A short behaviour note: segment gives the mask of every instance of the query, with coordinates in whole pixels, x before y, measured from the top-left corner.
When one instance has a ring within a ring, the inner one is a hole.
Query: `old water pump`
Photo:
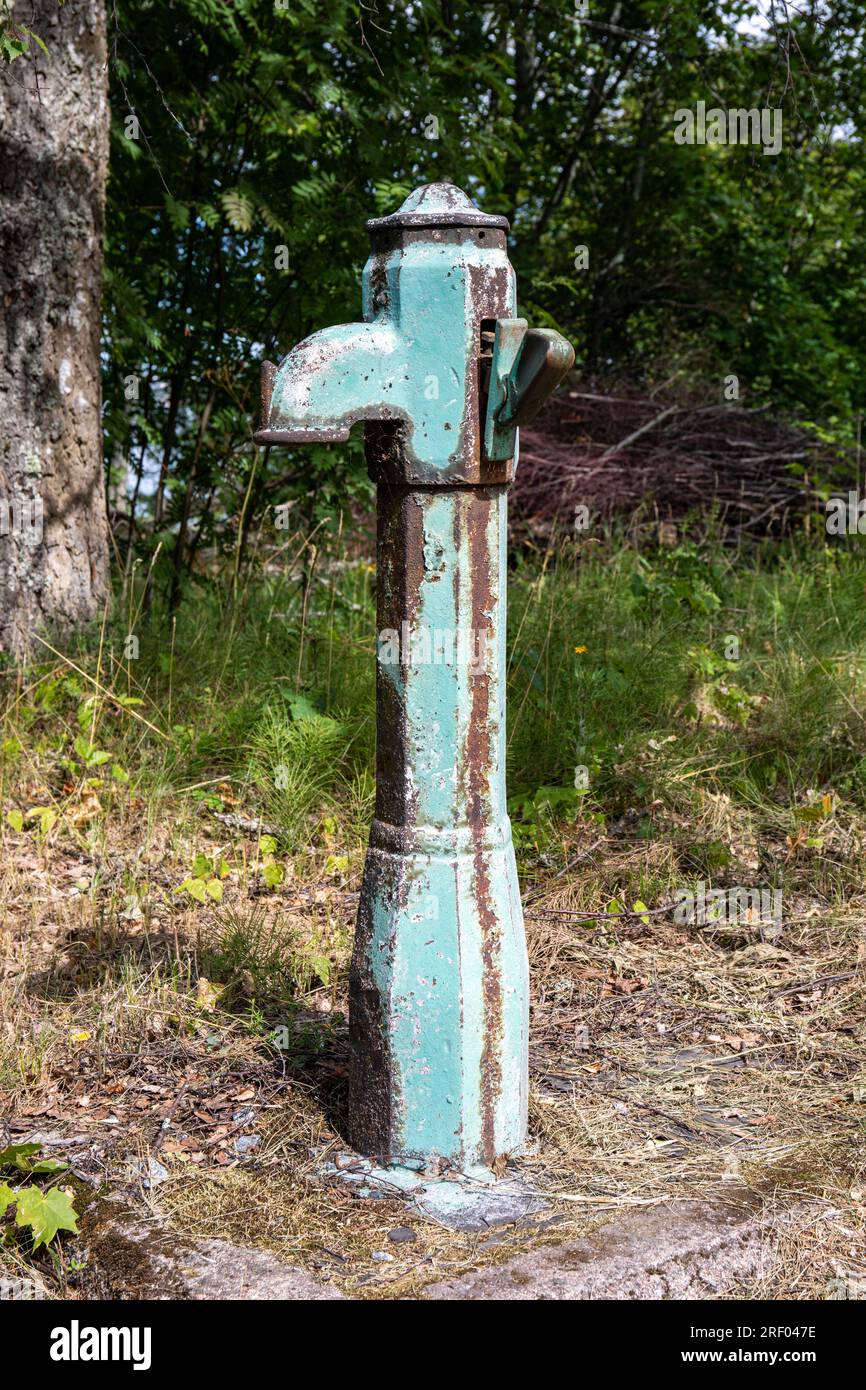
[[[367,222],[372,250],[363,272],[363,322],[326,328],[294,347],[279,365],[262,364],[262,424],[256,442],[273,445],[346,440],[354,422],[365,421],[366,457],[378,496],[377,797],[361,894],[350,982],[351,1136],[356,1149],[387,1164],[491,1171],[502,1156],[519,1152],[524,1142],[527,1104],[528,972],[522,913],[505,794],[505,691],[506,495],[517,457],[517,426],[529,420],[574,361],[572,347],[553,330],[529,330],[516,313],[515,275],[507,257],[507,219],[484,214],[455,186],[440,182],[418,188],[394,214]]]

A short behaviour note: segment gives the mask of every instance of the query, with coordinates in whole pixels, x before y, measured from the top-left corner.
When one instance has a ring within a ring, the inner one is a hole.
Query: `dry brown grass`
[[[130,806],[83,848],[55,829],[42,841],[6,834],[0,949],[2,1138],[46,1133],[92,1186],[131,1187],[188,1233],[243,1239],[315,1270],[360,1297],[411,1297],[433,1280],[501,1258],[532,1240],[559,1240],[591,1228],[616,1209],[680,1197],[724,1196],[744,1184],[776,1211],[806,1212],[774,1237],[783,1259],[771,1279],[743,1290],[743,1296],[824,1297],[864,1276],[866,1076],[863,894],[821,893],[817,858],[797,850],[781,932],[746,923],[716,929],[675,925],[669,916],[595,918],[611,897],[667,902],[679,877],[673,839],[632,841],[627,829],[576,834],[572,869],[535,887],[526,908],[533,985],[531,1151],[519,1165],[551,1204],[542,1218],[494,1237],[462,1235],[413,1217],[414,1243],[389,1244],[387,1231],[408,1221],[401,1201],[362,1199],[350,1186],[321,1179],[321,1156],[343,1145],[346,1061],[345,988],[355,900],[340,876],[322,874],[324,857],[309,856],[275,894],[262,894],[255,843],[203,818],[182,820],[168,803],[145,828]],[[268,1030],[288,1016],[275,1000],[249,999],[241,986],[228,1012],[202,975],[201,953],[228,915],[255,909],[272,925],[290,958],[324,954],[333,972],[327,986],[300,970],[293,1017],[301,1055],[284,1058],[267,1041]],[[201,851],[225,856],[231,866],[223,904],[200,906],[173,891]],[[748,857],[752,836],[716,799],[694,833],[724,837]],[[152,1156],[169,1174],[152,1193],[142,1183]],[[240,1155],[235,1141],[253,1133],[259,1145]],[[852,880],[857,866],[835,848]]]

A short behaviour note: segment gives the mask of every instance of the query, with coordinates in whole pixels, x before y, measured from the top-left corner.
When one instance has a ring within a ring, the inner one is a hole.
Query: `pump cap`
[[[387,216],[370,219],[365,225],[369,233],[392,228],[445,227],[478,227],[509,231],[509,223],[506,217],[483,213],[463,191],[453,184],[441,182],[424,185],[414,190],[397,211]]]

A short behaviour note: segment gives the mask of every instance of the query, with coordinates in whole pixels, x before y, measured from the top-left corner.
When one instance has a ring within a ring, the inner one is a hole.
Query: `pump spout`
[[[409,415],[406,385],[411,378],[409,346],[391,323],[381,322],[336,325],[314,333],[293,348],[277,368],[272,362],[261,363],[262,425],[253,438],[261,445],[346,441],[352,425],[361,420],[405,420]]]

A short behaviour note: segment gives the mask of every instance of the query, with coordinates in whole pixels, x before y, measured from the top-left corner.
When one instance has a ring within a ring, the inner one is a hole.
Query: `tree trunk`
[[[14,20],[28,25],[47,45],[49,61],[41,54],[0,67],[0,649],[20,658],[28,652],[32,632],[41,628],[61,633],[95,616],[108,592],[108,527],[103,478],[100,409],[100,307],[105,186],[108,154],[107,52],[104,0],[26,0],[15,5]]]

